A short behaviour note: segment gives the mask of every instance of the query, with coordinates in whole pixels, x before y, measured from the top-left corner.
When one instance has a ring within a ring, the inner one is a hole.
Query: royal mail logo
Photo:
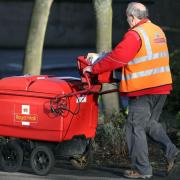
[[[25,121],[36,122],[38,119],[37,115],[25,115],[19,114],[15,114],[15,120],[18,121]]]
[[[22,105],[22,106],[21,110],[22,109],[21,113],[27,115],[31,114],[30,113],[30,106],[28,105]]]

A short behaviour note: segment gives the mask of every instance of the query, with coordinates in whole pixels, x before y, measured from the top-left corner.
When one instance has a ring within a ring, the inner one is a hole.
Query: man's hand
[[[92,71],[92,66],[88,66],[83,69],[83,74],[87,72],[91,73]]]

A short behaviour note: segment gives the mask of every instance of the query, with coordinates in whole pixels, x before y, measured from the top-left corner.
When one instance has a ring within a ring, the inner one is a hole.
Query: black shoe
[[[167,170],[167,174],[168,174],[172,173],[175,169],[176,168],[176,164],[179,160],[180,162],[180,151],[178,151],[174,157],[170,160],[168,161]]]

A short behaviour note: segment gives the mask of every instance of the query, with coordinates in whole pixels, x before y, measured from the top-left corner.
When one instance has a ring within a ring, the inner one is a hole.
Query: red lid
[[[21,91],[38,92],[54,94],[62,94],[72,92],[72,90],[68,82],[60,78],[56,77],[48,77],[47,75],[43,76],[42,75],[40,76],[19,76],[7,77],[0,80],[0,90],[6,90]]]

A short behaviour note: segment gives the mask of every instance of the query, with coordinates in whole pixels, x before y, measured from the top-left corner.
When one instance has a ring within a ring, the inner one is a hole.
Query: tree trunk
[[[95,0],[93,1],[96,14],[96,48],[98,53],[103,51],[107,52],[111,51],[112,47],[112,0]],[[104,109],[105,111],[105,120],[107,121],[109,120],[109,116],[111,115],[113,111],[119,111],[119,97],[117,93],[110,93],[112,94],[107,94],[102,96]],[[115,88],[113,85],[109,84],[104,84],[103,86],[103,90],[113,89]]]
[[[53,0],[35,0],[35,3],[33,8],[31,20],[28,37],[26,46],[24,62],[23,70],[23,74],[26,74],[39,75],[41,71],[42,55],[44,41],[46,29],[50,11],[51,6],[53,2]]]

